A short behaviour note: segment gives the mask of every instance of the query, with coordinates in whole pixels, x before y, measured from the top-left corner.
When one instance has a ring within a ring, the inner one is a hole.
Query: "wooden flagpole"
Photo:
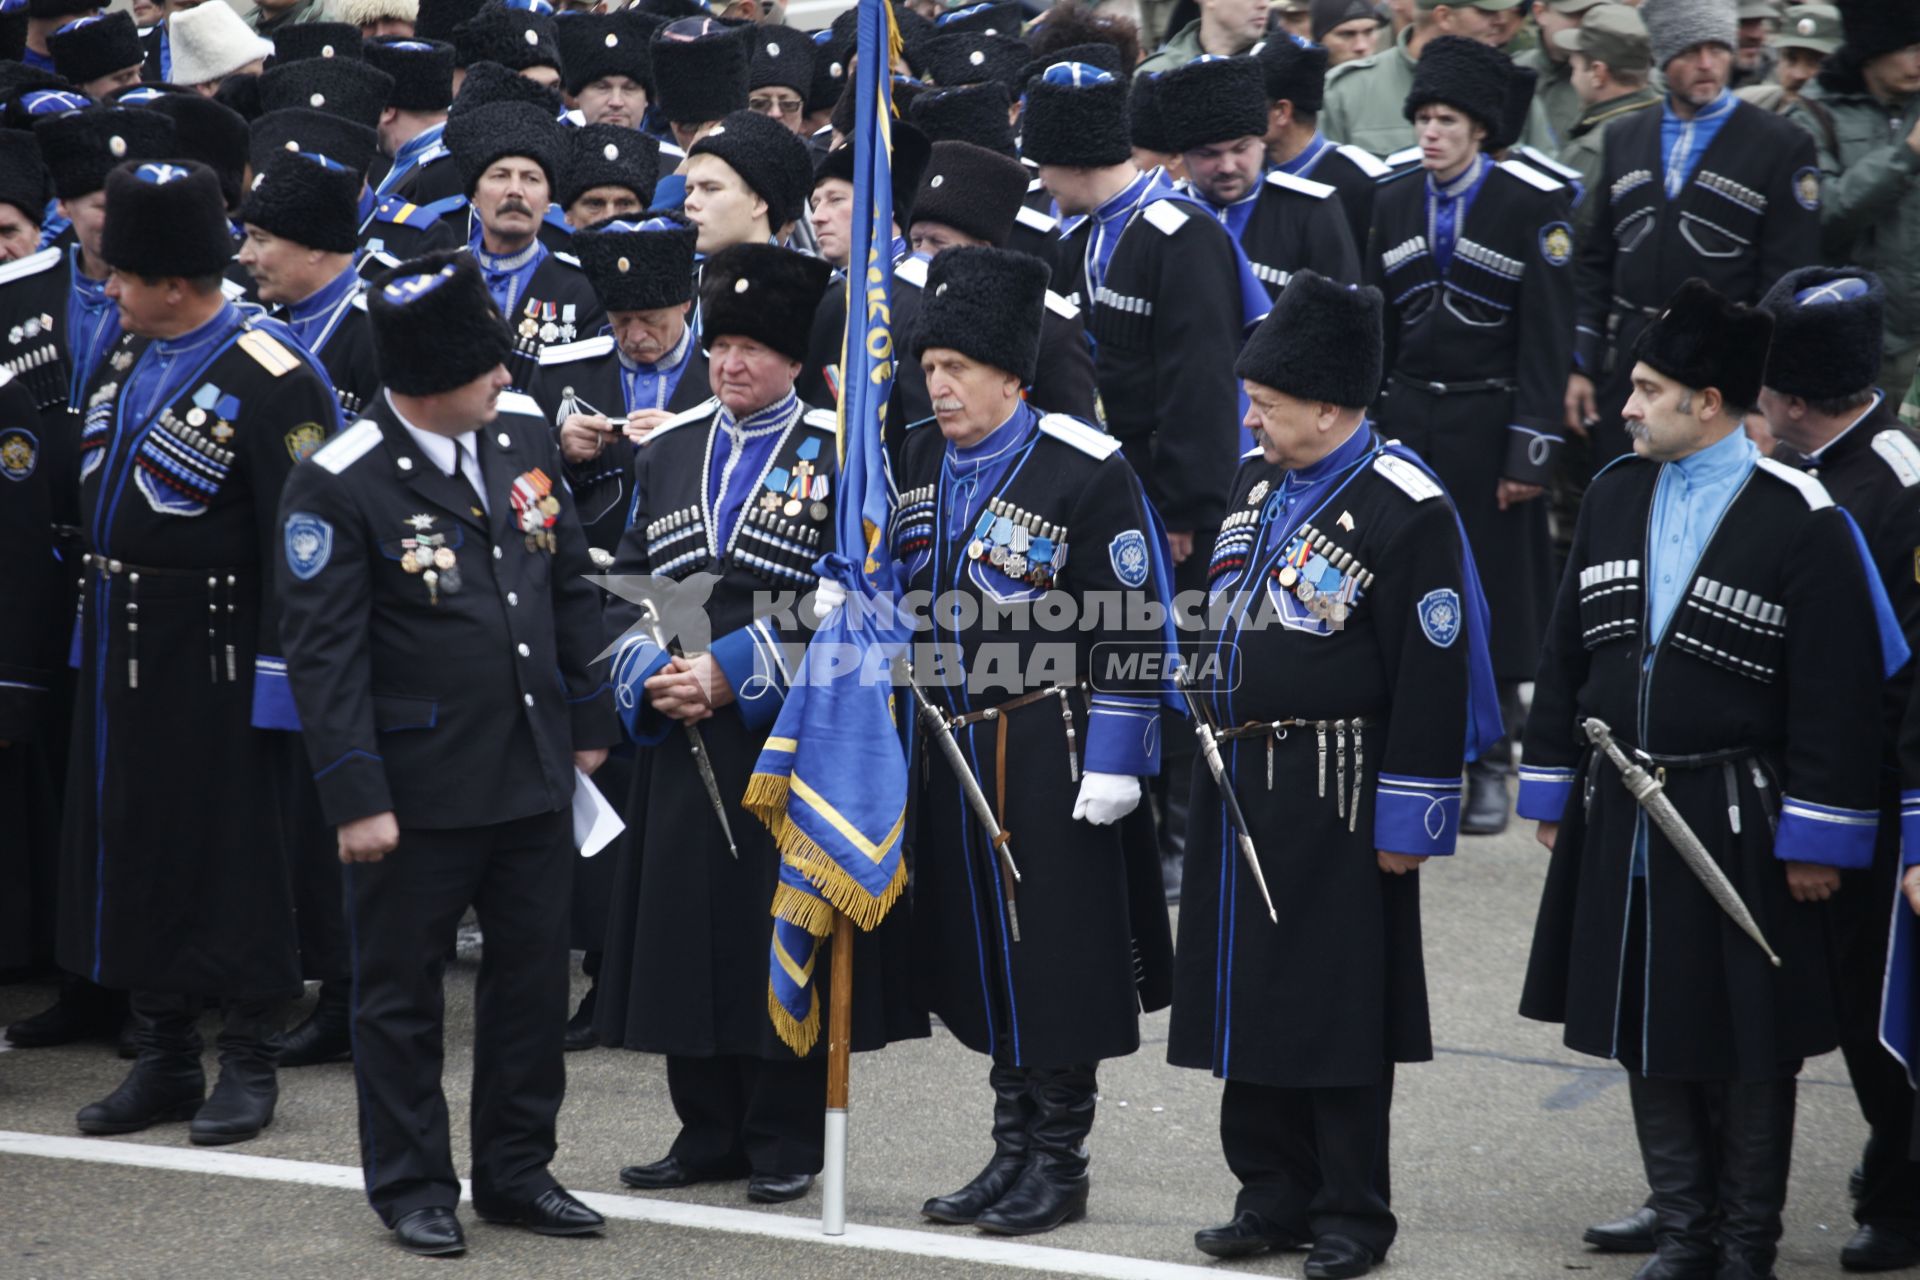
[[[845,1234],[847,1162],[847,1129],[849,1090],[854,923],[847,914],[835,911],[830,957],[832,965],[828,1016],[828,1073],[825,1127],[823,1203],[823,1234],[831,1237]]]

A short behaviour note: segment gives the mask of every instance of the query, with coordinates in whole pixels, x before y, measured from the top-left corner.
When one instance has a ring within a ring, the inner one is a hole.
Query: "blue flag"
[[[838,430],[839,491],[836,553],[818,562],[816,572],[847,590],[849,604],[833,614],[811,640],[748,787],[744,805],[772,831],[783,858],[769,959],[769,1014],[781,1039],[799,1054],[808,1053],[820,1034],[819,999],[814,980],[818,950],[839,911],[864,930],[877,926],[906,887],[903,841],[909,770],[892,700],[891,661],[907,640],[890,602],[898,596],[893,562],[883,547],[896,501],[882,439],[895,365],[891,318],[892,242],[892,111],[890,70],[902,46],[887,0],[859,0],[857,44],[854,209]]]

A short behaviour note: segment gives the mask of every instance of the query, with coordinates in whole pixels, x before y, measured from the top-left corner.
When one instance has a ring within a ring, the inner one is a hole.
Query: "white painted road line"
[[[816,1220],[755,1211],[607,1194],[576,1192],[578,1198],[609,1218],[757,1236],[834,1248],[848,1248],[1113,1280],[1217,1280],[1221,1273],[1215,1268],[1079,1251],[971,1235],[848,1224],[845,1236],[824,1237]],[[0,1155],[30,1156],[323,1187],[359,1193],[364,1185],[359,1167],[196,1149],[0,1130]]]

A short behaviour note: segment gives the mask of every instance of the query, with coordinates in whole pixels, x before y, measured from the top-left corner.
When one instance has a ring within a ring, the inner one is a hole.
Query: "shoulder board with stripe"
[[[929,262],[916,256],[909,256],[896,265],[894,275],[898,278],[924,290],[927,279]]]
[[[1581,180],[1582,176],[1579,170],[1562,163],[1556,158],[1530,145],[1524,145],[1515,149],[1519,158],[1541,170],[1569,182]]]
[[[830,433],[838,433],[838,415],[836,411],[825,409],[810,409],[802,416],[802,422],[808,427]]]
[[[586,122],[583,113],[576,108],[566,111],[562,117],[563,122],[574,127],[582,127]]]
[[[1336,149],[1337,153],[1349,161],[1366,176],[1377,180],[1390,172],[1389,167],[1378,158],[1363,148],[1350,144],[1341,144]]]
[[[1566,184],[1556,177],[1543,172],[1522,161],[1511,159],[1498,163],[1497,168],[1544,192],[1558,192],[1565,189]]]
[[[712,397],[702,403],[663,422],[651,430],[641,443],[642,447],[654,442],[664,433],[691,423],[703,422],[710,418],[720,406],[719,397]]]
[[[238,301],[245,296],[246,290],[244,286],[234,280],[222,277],[220,285],[223,294],[229,301]]]
[[[545,421],[545,415],[535,400],[525,393],[508,390],[501,392],[496,401],[496,407],[499,413],[535,417]]]
[[[1296,192],[1317,199],[1323,200],[1333,195],[1336,189],[1329,184],[1273,170],[1267,175],[1266,182],[1279,189]]]
[[[1143,212],[1143,217],[1152,225],[1166,235],[1170,236],[1178,232],[1192,216],[1177,201],[1161,199],[1148,206]]]
[[[1026,190],[1030,193],[1038,192],[1044,189],[1044,185],[1038,177],[1031,179]]]
[[[381,439],[382,434],[378,424],[369,419],[361,419],[344,431],[333,437],[311,456],[310,461],[333,474],[339,474],[370,451]]]
[[[1054,231],[1059,224],[1057,219],[1041,211],[1023,204],[1016,212],[1016,221],[1020,224],[1044,233]]]
[[[1049,289],[1046,293],[1045,306],[1050,310],[1068,319],[1074,319],[1079,317],[1081,313],[1079,306],[1071,300]]]
[[[415,169],[423,168],[430,163],[451,155],[452,154],[443,141],[432,145],[419,156],[415,163]]]
[[[1405,493],[1417,503],[1441,496],[1442,492],[1440,485],[1412,462],[1390,453],[1383,453],[1376,457],[1372,465],[1375,472]]]
[[[243,334],[236,344],[276,379],[301,366],[301,359],[272,335],[262,330],[254,329]]]
[[[1119,441],[1101,430],[1069,415],[1059,414],[1046,414],[1039,419],[1038,426],[1042,432],[1096,459],[1103,460],[1111,456],[1122,448]]]
[[[0,284],[38,274],[54,266],[65,254],[60,247],[52,247],[35,253],[0,267]]]
[[[0,366],[0,387],[5,387],[14,380],[15,374],[9,369],[4,366]]]
[[[668,157],[678,160],[683,160],[687,158],[687,153],[675,143],[662,140],[659,146],[659,156]]]
[[[539,360],[540,366],[558,365],[607,355],[613,350],[615,339],[610,335],[602,335],[564,344],[549,345],[542,349]]]
[[[400,259],[385,251],[382,242],[380,247],[370,247],[366,252],[365,258],[373,260],[390,269],[400,264]],[[360,303],[364,308],[364,296],[363,294]]]
[[[1759,472],[1770,475],[1796,489],[1809,508],[1817,510],[1834,505],[1831,496],[1819,480],[1806,473],[1767,457],[1760,457],[1757,464]]]
[[[373,220],[381,223],[419,228],[429,227],[439,220],[442,215],[464,202],[464,198],[455,196],[424,206],[411,203],[399,197],[389,197],[376,208]]]
[[[553,251],[550,256],[577,270],[581,270],[581,263],[577,256],[564,251]]]
[[[1420,163],[1422,156],[1421,148],[1416,145],[1390,154],[1384,158],[1384,164],[1389,171],[1398,170]]]
[[[1888,428],[1876,434],[1872,441],[1872,448],[1891,469],[1904,487],[1912,487],[1920,483],[1920,449],[1902,428]]]

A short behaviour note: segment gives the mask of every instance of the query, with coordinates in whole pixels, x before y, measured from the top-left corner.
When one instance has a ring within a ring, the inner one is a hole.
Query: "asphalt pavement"
[[[478,1223],[463,1205],[471,1249],[460,1261],[419,1260],[398,1252],[354,1185],[358,1159],[352,1072],[345,1064],[284,1072],[277,1120],[260,1138],[221,1154],[271,1159],[204,1162],[178,1123],[124,1138],[59,1146],[16,1134],[74,1139],[73,1112],[111,1090],[127,1067],[103,1044],[0,1055],[0,1280],[136,1280],[424,1276],[733,1277],[936,1280],[1049,1275],[1182,1276],[1190,1266],[1230,1274],[1299,1277],[1302,1253],[1215,1264],[1192,1248],[1192,1231],[1230,1217],[1235,1186],[1218,1152],[1218,1080],[1165,1064],[1166,1014],[1146,1018],[1141,1052],[1103,1065],[1088,1219],[1012,1249],[966,1228],[935,1228],[917,1215],[921,1201],[965,1182],[989,1154],[986,1064],[945,1034],[854,1058],[848,1219],[869,1235],[835,1244],[815,1235],[820,1191],[789,1207],[750,1207],[739,1182],[642,1197],[619,1186],[617,1168],[663,1155],[675,1131],[661,1059],[603,1048],[571,1055],[556,1176],[631,1211],[597,1240],[551,1240]],[[1585,1224],[1631,1209],[1644,1194],[1622,1073],[1562,1047],[1557,1028],[1522,1021],[1515,1012],[1546,857],[1521,823],[1499,838],[1463,839],[1459,854],[1421,871],[1437,1059],[1399,1071],[1394,1115],[1393,1184],[1401,1236],[1381,1276],[1461,1280],[1536,1280],[1573,1273],[1627,1280],[1640,1260],[1594,1254],[1579,1242]],[[1865,1135],[1838,1055],[1811,1061],[1804,1072],[1780,1278],[1839,1275],[1838,1252],[1853,1227],[1844,1186]],[[469,954],[449,972],[447,1078],[457,1160],[465,1150],[475,964]],[[0,1023],[43,1007],[50,987],[0,986]]]

